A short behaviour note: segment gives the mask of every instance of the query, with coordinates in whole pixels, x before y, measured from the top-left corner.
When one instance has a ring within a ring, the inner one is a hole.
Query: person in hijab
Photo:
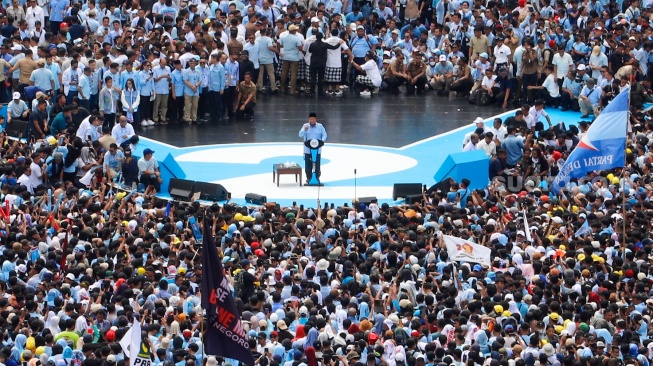
[[[18,334],[15,339],[14,342],[14,346],[11,350],[11,357],[14,361],[19,362],[21,361],[22,352],[26,349],[25,348],[27,340],[27,336],[23,334]]]

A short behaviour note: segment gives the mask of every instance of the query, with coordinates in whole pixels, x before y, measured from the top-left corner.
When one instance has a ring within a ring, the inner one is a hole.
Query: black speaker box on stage
[[[176,200],[189,201],[193,195],[195,182],[188,180],[173,178],[171,178],[169,182],[168,188],[168,192],[171,197]]]
[[[393,185],[393,200],[397,200],[398,197],[405,198],[411,195],[422,195],[422,183],[398,183]]]
[[[421,202],[422,199],[422,195],[421,194],[419,195],[409,195],[405,197],[405,203],[408,204],[418,203]]]
[[[376,197],[362,197],[358,198],[358,204],[364,204],[369,207],[370,203],[377,203],[378,201]]]
[[[267,201],[267,197],[262,195],[252,193],[248,193],[245,197],[245,200],[247,203],[259,205],[263,205],[268,202]]]
[[[452,179],[448,178],[432,186],[426,191],[427,195],[431,195],[437,192],[438,191],[444,192],[445,193],[450,191],[451,184],[451,180]]]
[[[223,186],[219,184],[200,182],[195,182],[194,189],[194,193],[200,192],[199,200],[212,201],[225,201],[229,200],[231,195]]]
[[[7,123],[4,130],[7,136],[16,138],[21,137],[29,140],[29,136],[27,135],[28,125],[28,121],[16,120],[12,120],[11,123]]]

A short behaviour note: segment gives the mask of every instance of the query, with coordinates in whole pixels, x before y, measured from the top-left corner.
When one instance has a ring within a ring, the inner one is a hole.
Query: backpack
[[[234,275],[234,290],[236,297],[241,297],[242,299],[244,292],[244,270],[240,271]]]

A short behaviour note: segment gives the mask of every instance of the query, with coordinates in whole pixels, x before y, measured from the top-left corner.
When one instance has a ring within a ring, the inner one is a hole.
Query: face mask
[[[430,67],[431,66],[435,66],[436,64],[436,62],[429,62]]]

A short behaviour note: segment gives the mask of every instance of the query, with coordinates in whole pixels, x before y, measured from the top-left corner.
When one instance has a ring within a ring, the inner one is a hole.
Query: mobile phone
[[[304,210],[304,206],[302,203],[300,206],[300,211],[303,211]]]
[[[296,201],[293,201],[292,206],[295,207],[296,205]]]

